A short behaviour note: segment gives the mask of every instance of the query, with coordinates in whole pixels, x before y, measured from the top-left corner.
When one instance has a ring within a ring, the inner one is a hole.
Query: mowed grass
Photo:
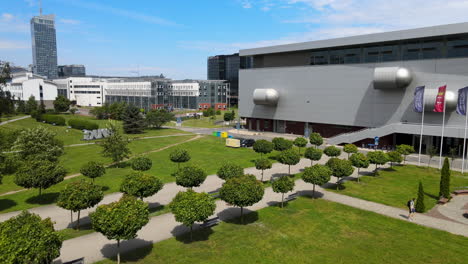
[[[204,229],[195,232],[194,241],[190,243],[188,235],[169,239],[123,255],[123,263],[153,264],[162,263],[284,263],[419,263],[465,263],[468,238],[421,226],[408,222],[387,217],[320,199],[299,198],[282,209],[276,206],[266,208],[250,214],[246,217],[248,225],[240,225],[237,220],[228,223],[224,222],[211,229]],[[105,260],[97,263],[104,264],[115,263],[114,260]]]
[[[425,200],[426,210],[430,210],[437,203],[439,195],[440,174],[440,170],[434,168],[420,167],[412,165],[404,165],[378,171],[381,176],[361,176],[360,183],[353,181],[348,181],[343,184],[344,189],[336,191],[334,187],[329,190],[342,194],[401,208],[406,208],[406,204],[409,199],[417,197],[419,181],[421,181],[423,185],[425,193]],[[459,172],[451,171],[451,190],[457,187],[468,186],[468,176],[464,176]]]

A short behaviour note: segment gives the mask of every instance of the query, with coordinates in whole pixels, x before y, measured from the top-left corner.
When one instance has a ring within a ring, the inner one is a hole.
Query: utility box
[[[226,141],[226,146],[228,147],[239,148],[240,146],[240,140],[238,139],[231,138],[227,138]]]

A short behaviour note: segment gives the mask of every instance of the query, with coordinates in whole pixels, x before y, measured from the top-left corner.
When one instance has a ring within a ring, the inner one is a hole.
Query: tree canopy
[[[299,163],[300,159],[300,155],[295,151],[292,150],[292,149],[288,149],[283,151],[278,155],[278,160],[280,163],[288,165],[288,172],[290,176],[291,174],[290,169],[291,165],[295,165]]]
[[[267,154],[273,151],[273,143],[269,141],[261,139],[256,141],[253,146],[253,150],[258,153],[265,154]]]
[[[66,112],[69,110],[70,106],[71,103],[69,99],[62,95],[58,95],[54,101],[53,103],[55,111],[58,112]]]
[[[101,163],[93,161],[89,161],[89,162],[82,166],[80,170],[80,173],[84,175],[86,177],[91,178],[94,182],[94,179],[100,177],[104,175],[106,171],[104,165]]]
[[[321,159],[323,152],[321,149],[313,147],[309,147],[311,148],[307,148],[304,154],[304,157],[311,160],[311,165],[313,165],[313,161],[318,161]]]
[[[131,166],[133,170],[142,171],[146,171],[152,168],[152,161],[150,158],[146,157],[138,157],[134,159],[133,159],[131,163]]]
[[[178,148],[178,149],[173,150],[170,154],[169,157],[171,161],[177,163],[178,167],[179,170],[180,168],[180,163],[188,162],[191,158],[187,150]]]
[[[359,183],[359,173],[361,168],[368,168],[370,162],[366,155],[363,154],[358,152],[351,155],[349,159],[351,161],[352,165],[358,169],[358,175],[357,179]]]
[[[348,154],[348,160],[350,155],[350,154],[357,153],[358,151],[358,149],[356,145],[352,144],[347,144],[343,147],[343,151]]]
[[[302,137],[300,137],[296,138],[293,142],[294,146],[298,147],[299,149],[299,155],[301,152],[301,148],[305,147],[306,146],[308,142],[307,139],[306,139]]]
[[[141,112],[139,108],[135,106],[131,105],[127,105],[122,115],[123,127],[124,132],[128,134],[137,134],[142,133],[145,127],[145,121]]]
[[[306,167],[302,175],[302,178],[305,182],[313,184],[313,196],[315,196],[315,185],[322,185],[330,181],[332,173],[333,173],[331,169],[328,166],[324,165],[317,164],[310,167]]]
[[[255,160],[255,165],[256,169],[261,170],[262,172],[261,180],[263,183],[264,171],[264,170],[273,168],[272,167],[272,162],[271,160],[267,158],[262,157],[260,158]]]
[[[375,173],[377,173],[378,164],[379,165],[383,165],[388,162],[388,157],[385,152],[379,151],[373,151],[367,153],[367,158],[368,158],[370,163],[373,164],[375,164]]]
[[[273,180],[272,187],[273,191],[277,193],[282,193],[281,207],[283,207],[284,199],[284,194],[293,190],[295,185],[295,183],[293,180],[288,177],[280,177],[280,178],[274,181]]]
[[[290,140],[285,139],[281,137],[277,137],[272,140],[274,150],[281,151],[287,150],[291,148],[293,145],[292,141]]]
[[[101,152],[104,157],[109,157],[115,162],[120,162],[126,158],[128,158],[131,152],[128,146],[129,142],[127,138],[124,138],[122,134],[118,131],[114,124],[110,123],[108,128],[111,133],[111,135],[106,138],[104,138],[100,144],[102,148],[102,152]]]
[[[162,181],[157,177],[152,175],[146,174],[140,171],[133,171],[125,177],[120,187],[120,191],[126,194],[134,196],[141,199],[152,196],[158,192],[162,189],[164,185]]]
[[[243,175],[244,173],[244,169],[240,166],[231,162],[226,162],[218,169],[217,174],[218,177],[224,180],[226,180],[233,177],[237,177]]]
[[[318,133],[315,132],[310,134],[309,139],[310,143],[316,147],[318,147],[322,145],[323,144],[323,140],[322,136]]]
[[[333,146],[329,146],[325,148],[323,152],[329,157],[337,157],[341,155],[341,150],[337,147]]]
[[[30,159],[23,163],[20,167],[15,175],[14,182],[19,186],[26,188],[39,188],[39,195],[41,195],[43,189],[46,189],[62,181],[63,181],[66,171],[63,167],[56,162],[53,162],[48,160]]]
[[[42,126],[36,126],[38,127],[23,130],[20,132],[12,148],[17,151],[21,159],[46,159],[52,161],[56,161],[63,153],[64,148],[62,142],[55,138],[56,134]]]
[[[397,145],[396,150],[398,152],[402,155],[403,155],[403,160],[405,164],[406,158],[406,156],[415,152],[415,150],[413,146],[404,144],[400,144],[402,145]]]
[[[440,189],[439,193],[439,197],[450,198],[450,177],[451,175],[449,162],[448,158],[445,158],[444,161],[443,166],[441,170]]]
[[[149,111],[146,115],[145,121],[146,121],[148,127],[156,128],[160,128],[165,124],[169,122],[174,119],[174,114],[164,109],[160,109],[156,110],[153,110]]]
[[[207,176],[206,172],[201,168],[199,166],[193,165],[183,167],[176,172],[176,184],[187,188],[191,188],[200,186],[205,180]]]
[[[332,173],[332,175],[336,177],[341,180],[341,178],[349,176],[353,173],[354,169],[350,161],[348,160],[336,158],[331,158],[327,161],[326,166],[327,166],[331,169]],[[337,188],[340,181],[338,179],[337,181]]]

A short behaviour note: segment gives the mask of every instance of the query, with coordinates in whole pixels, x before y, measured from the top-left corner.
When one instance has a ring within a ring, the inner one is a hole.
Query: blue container
[[[233,136],[231,135],[229,135],[228,138],[233,138]]]
[[[221,132],[219,131],[217,131],[216,134],[217,137],[221,137]]]

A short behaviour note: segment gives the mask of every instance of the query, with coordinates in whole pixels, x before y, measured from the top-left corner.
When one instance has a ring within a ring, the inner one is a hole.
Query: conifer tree
[[[449,198],[450,196],[450,167],[448,158],[446,157],[441,171],[440,188],[439,197]]]
[[[417,212],[421,213],[425,212],[424,194],[424,191],[423,186],[421,181],[420,180],[418,190],[418,194],[416,203],[415,208]]]

